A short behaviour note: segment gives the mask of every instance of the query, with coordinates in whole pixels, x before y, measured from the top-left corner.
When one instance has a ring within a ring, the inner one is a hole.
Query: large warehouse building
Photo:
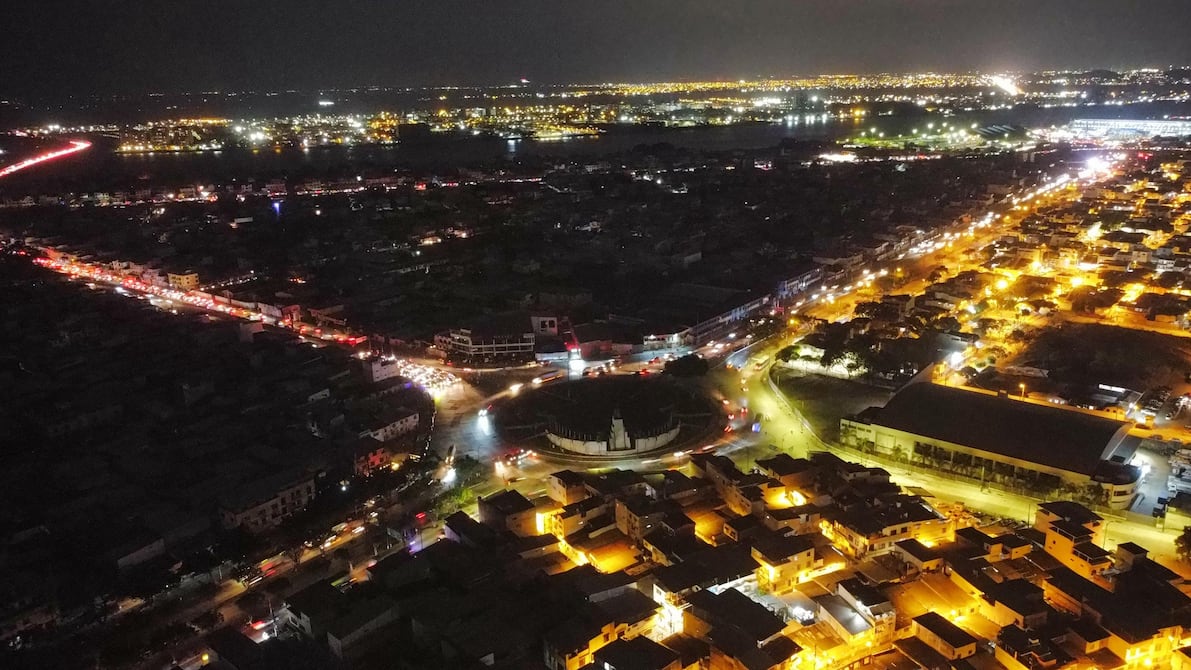
[[[928,467],[986,481],[1030,488],[1040,492],[1099,484],[1103,490],[1103,502],[1117,509],[1129,507],[1140,475],[1138,469],[1129,465],[1136,450],[1136,440],[1127,440],[1130,424],[1076,410],[1060,408],[999,395],[918,382],[901,390],[882,408],[870,408],[857,416],[841,419],[841,439],[847,444],[915,462]]]

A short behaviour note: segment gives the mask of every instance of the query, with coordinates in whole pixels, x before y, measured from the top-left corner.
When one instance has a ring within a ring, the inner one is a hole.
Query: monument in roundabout
[[[551,422],[546,431],[546,437],[553,445],[566,452],[598,456],[627,456],[656,450],[666,446],[676,439],[680,431],[679,423],[671,414],[666,417],[658,417],[655,421],[644,424],[636,423],[631,431],[617,407],[613,412],[608,426],[602,430],[588,430],[576,429],[564,421]]]
[[[664,451],[704,433],[713,418],[708,402],[701,394],[669,379],[628,375],[613,375],[601,377],[553,383],[529,390],[502,408],[500,422],[505,433],[511,437],[538,440],[539,450],[559,456],[574,456],[584,460],[596,459],[617,460],[635,458]]]

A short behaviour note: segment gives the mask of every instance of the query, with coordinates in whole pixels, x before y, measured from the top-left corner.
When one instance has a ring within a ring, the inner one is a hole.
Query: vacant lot
[[[1157,333],[1096,324],[1068,323],[1055,327],[1043,329],[1015,360],[1014,365],[1034,367],[1050,370],[1050,381],[1060,384],[1093,385],[1101,383],[1135,389],[1144,389],[1159,385],[1172,385],[1182,382],[1186,373],[1191,370],[1191,339]]]
[[[837,441],[839,434],[839,418],[857,413],[871,406],[883,406],[892,395],[890,391],[869,386],[856,382],[810,374],[779,372],[773,378],[780,388],[811,424],[815,433],[826,441]]]

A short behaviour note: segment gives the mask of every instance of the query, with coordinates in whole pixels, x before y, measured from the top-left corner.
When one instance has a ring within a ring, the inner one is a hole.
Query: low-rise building
[[[508,530],[519,536],[538,535],[535,505],[516,490],[506,490],[487,497],[481,497],[478,502],[480,522],[504,530]]]
[[[565,506],[582,500],[592,495],[586,486],[584,476],[579,473],[569,470],[562,470],[553,473],[546,478],[546,489],[548,497]]]
[[[419,413],[407,408],[384,408],[373,416],[366,419],[359,425],[359,438],[370,437],[380,442],[386,442],[400,436],[416,431],[419,424]]]
[[[1044,550],[1083,577],[1092,578],[1103,573],[1113,567],[1113,561],[1109,552],[1101,547],[1105,524],[1103,518],[1077,503],[1069,501],[1056,501],[1040,504],[1036,513],[1034,527],[1045,534]]]
[[[895,542],[893,549],[893,553],[906,563],[919,572],[934,572],[943,568],[943,558],[932,548],[928,547],[914,537]]]
[[[899,541],[911,538],[926,542],[940,542],[948,540],[954,532],[954,521],[937,511],[917,496],[899,495],[890,497],[874,499],[843,509],[834,510],[826,515],[822,523],[823,533],[842,551],[856,558],[889,551]]]
[[[913,618],[913,625],[914,635],[949,660],[953,661],[970,657],[975,654],[978,640],[969,633],[965,631],[936,612],[928,612]]]
[[[764,590],[776,593],[785,593],[793,590],[797,584],[807,578],[816,566],[816,558],[815,543],[810,535],[780,535],[771,532],[760,536],[752,541],[752,556],[759,566],[755,572],[758,586]]]
[[[200,279],[198,273],[192,270],[185,270],[177,272],[171,272],[167,273],[167,282],[169,287],[181,291],[186,291],[197,290],[200,286]]]
[[[453,329],[435,336],[435,346],[451,357],[455,357],[461,360],[532,360],[534,356],[536,337],[529,319],[518,316],[501,318],[493,318],[481,324]]]
[[[258,532],[277,526],[283,519],[304,508],[315,497],[315,477],[308,472],[284,472],[244,484],[232,492],[222,497],[219,504],[221,521],[225,528],[243,528],[251,532]]]

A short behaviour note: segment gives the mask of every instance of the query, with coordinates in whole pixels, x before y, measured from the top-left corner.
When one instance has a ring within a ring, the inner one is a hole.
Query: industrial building
[[[907,385],[882,408],[869,408],[858,415],[841,419],[841,440],[847,444],[964,477],[1047,492],[1085,488],[1094,483],[1102,487],[1102,502],[1113,508],[1128,508],[1141,472],[1130,464],[1136,450],[1136,441],[1127,439],[1130,424],[1078,410],[1066,409],[995,394],[924,383]]]

